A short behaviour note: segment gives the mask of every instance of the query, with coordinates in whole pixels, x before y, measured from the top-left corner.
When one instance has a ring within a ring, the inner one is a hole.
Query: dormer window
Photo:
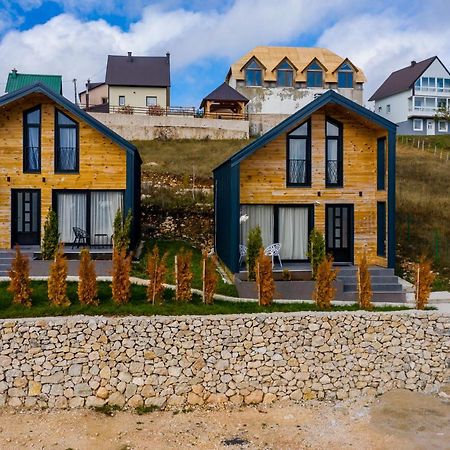
[[[41,168],[41,111],[40,106],[24,112],[23,125],[24,140],[23,159],[23,171],[26,173],[40,172]]]
[[[282,87],[292,87],[293,85],[293,78],[294,72],[292,67],[287,61],[283,61],[277,68],[277,86]]]
[[[253,59],[246,67],[245,70],[245,76],[246,86],[262,86],[262,69],[261,67],[256,60]]]
[[[307,87],[323,87],[323,70],[321,66],[316,62],[314,62],[308,67],[307,72]]]
[[[310,126],[309,120],[307,121],[288,134],[287,139],[287,186],[311,186],[311,149]]]
[[[338,88],[353,88],[353,70],[350,64],[346,63],[344,63],[338,70]]]

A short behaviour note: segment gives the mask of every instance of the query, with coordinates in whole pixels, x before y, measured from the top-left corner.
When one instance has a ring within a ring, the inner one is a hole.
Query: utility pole
[[[77,92],[77,83],[76,85],[77,79],[75,78],[71,81],[73,81],[74,89],[74,93],[75,105],[78,105]]]
[[[89,107],[89,93],[90,79],[88,79],[86,85],[86,106],[85,104],[86,111]]]

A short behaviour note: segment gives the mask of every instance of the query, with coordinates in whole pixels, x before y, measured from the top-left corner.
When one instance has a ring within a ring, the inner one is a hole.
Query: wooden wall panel
[[[41,189],[41,236],[47,212],[51,206],[53,189],[126,189],[126,151],[100,133],[71,114],[58,106],[60,109],[79,123],[80,149],[80,169],[78,174],[54,174],[54,146],[55,104],[45,96],[34,95],[0,110],[0,248],[11,248],[11,189]],[[33,107],[41,104],[41,174],[23,174],[23,111]],[[10,177],[9,183],[6,177]]]
[[[335,203],[349,203],[354,205],[354,239],[355,263],[359,260],[362,251],[366,246],[369,263],[387,266],[387,259],[377,257],[377,201],[387,201],[387,191],[377,191],[376,169],[377,165],[377,138],[388,135],[385,131],[336,106],[327,106],[311,116],[312,144],[312,188],[286,187],[286,134],[280,136],[240,163],[240,199],[242,204],[314,204],[315,227],[325,233],[325,205]],[[343,123],[344,153],[344,188],[325,188],[325,121],[327,115]]]

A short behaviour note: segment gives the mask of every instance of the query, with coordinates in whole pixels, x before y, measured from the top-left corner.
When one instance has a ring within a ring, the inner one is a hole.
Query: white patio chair
[[[239,244],[239,252],[240,256],[239,261],[239,268],[241,265],[242,261],[244,261],[247,255],[247,248],[246,246],[241,244],[240,246]]]
[[[279,261],[280,266],[282,269],[282,262],[280,257],[281,245],[280,243],[274,243],[265,248],[264,253],[266,256],[270,256],[272,259],[272,267],[274,267],[274,257],[277,257]]]

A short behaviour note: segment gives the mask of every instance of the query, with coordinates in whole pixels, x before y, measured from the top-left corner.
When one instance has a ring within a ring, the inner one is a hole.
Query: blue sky
[[[447,0],[431,0],[427,2],[410,0],[284,0],[280,2],[265,0],[169,0],[163,1],[151,0],[53,0],[0,0],[0,90],[4,89],[7,73],[14,67],[23,72],[63,74],[64,80],[64,95],[73,99],[72,79],[77,78],[80,91],[89,77],[94,82],[103,80],[107,54],[125,54],[128,50],[138,55],[163,55],[170,50],[172,63],[172,105],[198,106],[202,97],[223,81],[231,63],[257,45],[321,46],[329,48],[344,57],[348,57],[365,71],[368,81],[366,85],[366,98],[390,72],[408,64],[411,59],[419,60],[437,54],[450,66],[450,33],[448,23],[450,4]]]

